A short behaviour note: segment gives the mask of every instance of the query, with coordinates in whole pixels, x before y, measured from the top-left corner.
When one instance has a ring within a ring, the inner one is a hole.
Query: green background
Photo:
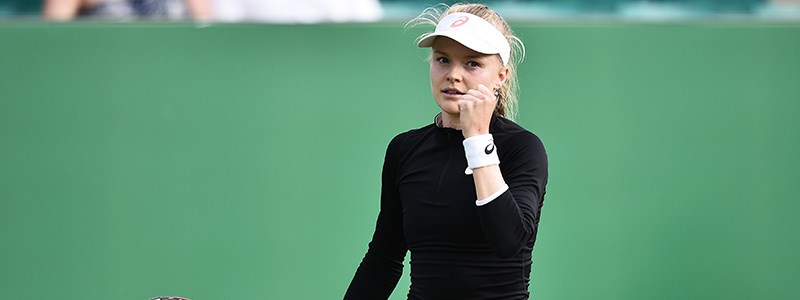
[[[200,299],[340,299],[367,247],[378,211],[380,168],[386,144],[395,134],[430,123],[437,112],[428,83],[426,51],[412,45],[418,29],[404,29],[401,23],[350,25],[209,25],[147,23],[127,24],[0,23],[0,299],[145,299],[163,294]],[[512,24],[527,46],[527,57],[519,70],[522,92],[518,122],[540,136],[548,149],[551,175],[534,256],[531,291],[534,299],[800,299],[800,234],[798,170],[800,159],[800,24],[747,22],[669,23],[558,22]],[[405,274],[391,299],[404,299],[409,280]]]

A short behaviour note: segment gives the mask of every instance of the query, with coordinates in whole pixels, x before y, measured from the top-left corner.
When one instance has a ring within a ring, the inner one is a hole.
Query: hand
[[[475,89],[468,90],[461,98],[458,102],[460,110],[460,123],[464,137],[468,138],[476,135],[489,134],[489,124],[498,100],[492,90],[480,83]]]

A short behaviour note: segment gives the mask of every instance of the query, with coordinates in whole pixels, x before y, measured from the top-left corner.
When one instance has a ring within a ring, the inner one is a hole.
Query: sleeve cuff
[[[481,200],[477,200],[476,203],[477,206],[482,206],[489,203],[501,195],[509,189],[508,185],[504,184],[500,189],[491,195],[486,198]]]

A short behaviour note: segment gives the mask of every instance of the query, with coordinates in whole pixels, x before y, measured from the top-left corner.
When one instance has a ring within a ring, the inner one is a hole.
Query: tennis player
[[[544,148],[539,138],[511,120],[516,100],[516,64],[524,53],[524,47],[501,16],[487,6],[479,4],[452,5],[441,14],[434,8],[428,9],[414,21],[435,23],[435,31],[420,37],[418,47],[430,48],[430,78],[433,97],[441,110],[430,125],[399,134],[388,145],[383,166],[380,208],[374,235],[345,295],[345,299],[387,299],[393,291],[401,274],[406,253],[410,250],[411,284],[407,299],[528,299],[532,253],[547,181],[547,160]]]

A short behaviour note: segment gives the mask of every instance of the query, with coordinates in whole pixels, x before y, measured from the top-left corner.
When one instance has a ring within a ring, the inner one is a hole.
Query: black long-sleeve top
[[[389,144],[383,165],[380,210],[374,234],[367,251],[345,295],[344,299],[387,299],[395,287],[401,275],[406,252],[410,250],[411,282],[408,299],[527,299],[532,253],[547,181],[547,160],[544,148],[538,137],[510,120],[495,115],[491,121],[489,131],[493,136],[500,162],[501,173],[509,189],[484,206],[476,206],[476,192],[472,175],[464,175],[467,164],[462,143],[464,139],[461,131],[437,126],[433,124],[397,135]]]

